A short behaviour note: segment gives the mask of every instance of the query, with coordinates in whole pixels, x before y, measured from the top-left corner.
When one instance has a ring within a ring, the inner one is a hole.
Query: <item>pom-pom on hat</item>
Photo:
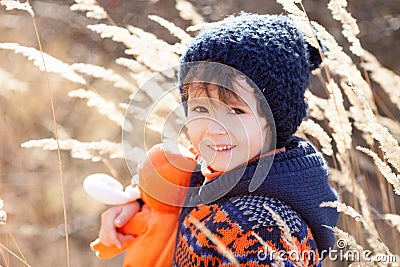
[[[321,60],[317,50],[309,45],[304,39],[303,35],[292,20],[284,15],[263,15],[243,13],[236,16],[230,16],[204,29],[195,37],[182,57],[179,78],[181,93],[183,88],[183,82],[187,71],[184,64],[200,61],[213,61],[225,64],[238,70],[247,76],[261,91],[268,103],[275,121],[277,147],[283,147],[289,138],[296,130],[306,115],[307,105],[304,98],[304,93],[309,81],[311,70],[319,66]],[[182,93],[182,100],[187,101],[186,96]]]

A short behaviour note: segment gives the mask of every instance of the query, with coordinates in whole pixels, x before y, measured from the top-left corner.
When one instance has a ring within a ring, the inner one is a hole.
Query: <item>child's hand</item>
[[[130,235],[125,235],[117,231],[117,229],[125,225],[134,215],[140,211],[140,207],[139,203],[135,201],[127,204],[115,206],[108,209],[102,213],[101,218],[101,225],[99,233],[99,237],[101,242],[105,245],[110,247],[114,245],[121,249],[123,243],[127,243],[134,238]]]
[[[150,193],[140,190],[137,185],[126,188],[135,189],[140,192],[123,190],[123,186],[110,176],[102,174],[95,174],[86,178],[84,184],[85,191],[91,196],[101,202],[110,204],[120,198],[117,205],[102,213],[99,237],[89,245],[100,259],[109,259],[125,251],[124,266],[161,267],[172,266],[180,207],[178,204],[183,203],[192,173],[197,164],[190,152],[185,157],[176,146],[169,149],[162,144],[153,146],[148,152],[147,157],[138,166],[138,176],[134,180],[140,182],[143,187],[152,189]],[[144,204],[140,207],[139,202],[132,202],[140,196]],[[163,196],[169,203],[159,201]]]

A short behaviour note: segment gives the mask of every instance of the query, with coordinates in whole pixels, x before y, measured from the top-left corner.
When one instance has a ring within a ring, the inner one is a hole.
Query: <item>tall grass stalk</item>
[[[59,175],[61,187],[62,200],[63,212],[64,216],[65,236],[66,249],[67,265],[69,267],[70,265],[69,238],[68,240],[68,227],[67,214],[65,202],[64,182],[61,155],[59,143],[58,133],[58,129],[55,111],[54,104],[52,89],[48,75],[45,58],[40,38],[38,29],[36,23],[35,14],[32,8],[29,0],[22,4],[18,1],[10,1],[4,0],[0,3],[5,6],[9,9],[21,9],[27,11],[31,17],[37,42],[41,53],[42,62],[46,79],[50,102],[53,121],[53,125],[56,139],[57,147],[57,151],[59,171]],[[27,263],[11,251],[9,250],[0,243],[1,246],[14,256],[20,260],[28,266],[30,266]]]
[[[66,247],[67,266],[69,267],[71,266],[70,261],[69,239],[68,228],[68,223],[66,207],[65,200],[65,196],[64,183],[63,172],[60,147],[57,121],[55,111],[53,96],[52,89],[48,75],[46,64],[43,53],[43,50],[40,39],[39,34],[34,16],[32,16],[32,20],[34,27],[35,32],[39,47],[42,56],[43,64],[45,70],[45,74],[47,83],[47,87],[49,91],[49,95],[51,107],[54,128],[57,145],[57,151],[59,171],[60,185],[61,185],[62,203],[64,218],[65,241]],[[29,4],[29,0],[27,1]]]
[[[30,267],[32,266],[23,259],[16,254],[7,247],[5,246],[1,243],[0,242],[0,247],[6,251],[17,259],[26,266]]]

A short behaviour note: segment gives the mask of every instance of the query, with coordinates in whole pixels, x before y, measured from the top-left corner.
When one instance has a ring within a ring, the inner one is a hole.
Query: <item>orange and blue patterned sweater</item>
[[[286,147],[286,152],[279,153],[274,156],[264,157],[250,163],[245,167],[224,174],[204,184],[205,179],[200,171],[194,172],[185,205],[182,209],[180,215],[174,261],[174,267],[246,266],[250,267],[263,266],[273,266],[273,262],[282,264],[277,266],[321,266],[321,251],[328,251],[334,244],[334,234],[325,226],[336,226],[338,215],[335,209],[318,207],[322,201],[337,201],[337,195],[328,182],[327,166],[322,156],[307,142],[294,136]],[[290,234],[284,234],[282,225],[276,215],[281,218],[289,229]],[[300,264],[295,264],[296,259]]]

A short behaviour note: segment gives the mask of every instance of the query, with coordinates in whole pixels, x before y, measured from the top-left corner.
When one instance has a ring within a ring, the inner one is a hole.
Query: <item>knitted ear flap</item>
[[[314,47],[307,42],[306,43],[306,47],[309,53],[310,71],[314,70],[318,68],[319,68],[322,61],[321,55],[318,49]],[[321,40],[314,30],[314,33],[318,42],[320,48],[323,56],[326,49],[323,44]]]

